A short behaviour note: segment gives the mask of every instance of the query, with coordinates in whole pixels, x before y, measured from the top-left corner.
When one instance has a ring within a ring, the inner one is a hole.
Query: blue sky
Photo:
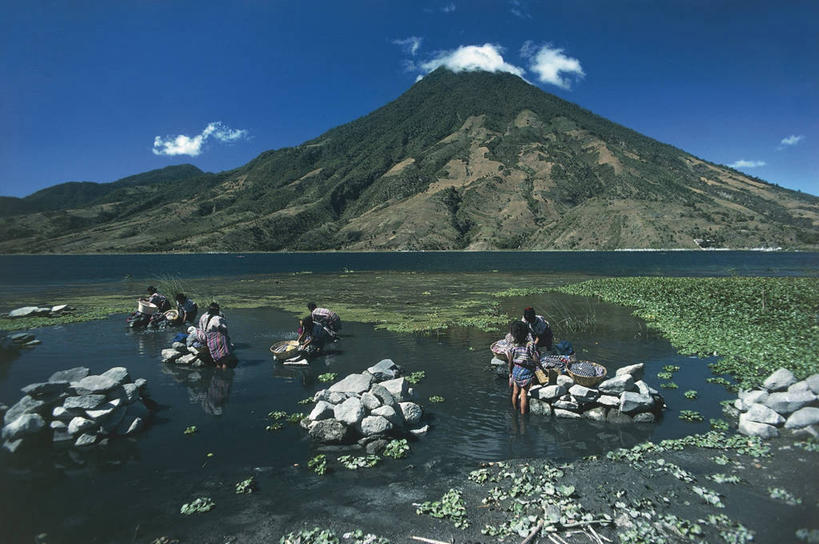
[[[621,124],[713,162],[736,165],[739,170],[792,189],[819,193],[819,2],[599,0],[539,1],[248,1],[220,2],[153,0],[16,2],[0,0],[0,195],[24,196],[44,187],[68,180],[108,181],[171,164],[192,163],[208,172],[238,167],[266,150],[295,145],[372,111],[401,95],[422,73],[441,65],[515,71],[537,86]]]

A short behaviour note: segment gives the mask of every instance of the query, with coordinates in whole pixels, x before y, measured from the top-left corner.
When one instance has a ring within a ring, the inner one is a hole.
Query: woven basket
[[[507,355],[505,351],[496,351],[498,342],[497,340],[496,342],[492,343],[490,347],[490,351],[492,352],[493,356],[497,358],[505,361],[509,359],[508,358]]]
[[[137,300],[138,306],[138,311],[144,314],[148,315],[152,315],[158,308],[155,304],[142,300]]]
[[[571,371],[572,364],[567,366],[566,373],[573,379],[575,383],[587,387],[595,387],[600,383],[605,380],[607,373],[607,369],[602,365],[589,361],[582,361],[591,364],[596,368],[602,368],[602,375],[590,377],[577,375]]]
[[[175,321],[179,319],[179,314],[178,310],[173,309],[166,311],[164,314],[167,320],[170,321]]]
[[[271,352],[275,358],[281,360],[288,359],[294,356],[298,351],[299,343],[293,339],[289,341],[283,341],[275,344],[270,347]]]

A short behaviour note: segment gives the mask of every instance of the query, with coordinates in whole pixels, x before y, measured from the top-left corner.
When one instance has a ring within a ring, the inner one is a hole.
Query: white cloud
[[[445,13],[451,13],[455,11],[456,7],[454,3],[450,2],[441,8],[441,11]]]
[[[208,124],[200,134],[190,137],[185,135],[169,136],[163,137],[155,136],[152,152],[156,155],[172,156],[181,155],[197,156],[201,154],[205,142],[210,138],[223,142],[234,142],[247,137],[248,131],[243,129],[232,129],[218,121]]]
[[[728,166],[732,168],[753,168],[765,166],[766,162],[762,161],[746,160],[742,159],[729,164]]]
[[[531,19],[532,17],[520,0],[510,0],[509,3],[511,7],[509,8],[510,13],[519,18],[524,19]]]
[[[443,66],[454,72],[471,71],[508,72],[523,78],[524,69],[508,63],[504,60],[501,54],[503,49],[499,46],[487,43],[482,46],[461,46],[454,50],[440,52],[435,58],[420,64],[420,68],[427,73]]]
[[[793,146],[797,145],[800,141],[804,139],[804,135],[791,135],[783,139],[779,142],[781,146]]]
[[[565,89],[570,89],[572,81],[571,75],[576,79],[584,78],[585,74],[578,59],[566,56],[563,49],[553,48],[548,44],[537,47],[532,41],[526,41],[521,48],[521,56],[530,60],[530,70],[537,74],[538,80],[542,83],[552,84]]]
[[[400,46],[405,53],[415,56],[421,44],[423,39],[421,37],[411,36],[405,39],[396,39],[392,41],[392,43]]]

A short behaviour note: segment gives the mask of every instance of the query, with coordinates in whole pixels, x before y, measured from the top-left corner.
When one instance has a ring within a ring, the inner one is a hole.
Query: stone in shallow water
[[[619,424],[632,423],[633,419],[629,415],[622,413],[619,409],[615,408],[611,408],[608,412],[606,418],[607,423]]]
[[[633,421],[637,423],[654,423],[657,417],[652,413],[646,412],[644,413],[639,413],[633,417]]]
[[[410,429],[409,431],[413,436],[420,437],[426,435],[429,430],[429,425],[424,425],[422,426],[414,429]]]
[[[562,410],[578,412],[579,410],[579,405],[576,401],[570,400],[561,399],[552,403],[553,408]]]
[[[106,395],[93,394],[91,395],[87,395],[71,397],[66,398],[63,404],[63,406],[66,410],[79,409],[85,410],[94,409],[106,402]]]
[[[106,403],[101,406],[95,409],[87,410],[86,413],[89,419],[96,421],[98,421],[105,417],[109,415],[115,410],[117,406],[110,403]]]
[[[584,403],[589,403],[595,401],[599,397],[599,393],[597,390],[591,389],[581,385],[577,384],[569,388],[569,393],[577,402]]]
[[[58,371],[52,374],[49,378],[48,382],[61,382],[59,381],[77,382],[88,376],[90,372],[88,368],[84,367],[75,367],[70,369]]]
[[[612,407],[619,407],[620,403],[620,400],[618,396],[606,395],[602,395],[596,400],[600,405],[611,408]]]
[[[622,374],[606,380],[599,384],[598,388],[601,393],[615,394],[618,395],[626,391],[631,391],[634,386],[634,378],[629,374]]]
[[[11,310],[8,314],[10,318],[16,318],[32,316],[37,314],[39,308],[35,306],[25,306],[27,307],[22,307]]]
[[[96,375],[92,375],[84,378],[79,381],[71,384],[78,395],[100,394],[106,392],[120,384],[108,376]]]
[[[819,424],[819,408],[813,407],[803,407],[790,415],[785,423],[785,428],[791,429],[807,427],[808,426]]]
[[[756,403],[764,403],[764,402],[768,396],[768,392],[763,390],[755,390],[751,391],[740,391],[738,394],[738,398],[741,399],[746,406]]]
[[[123,388],[125,395],[125,402],[130,403],[134,402],[139,399],[139,390],[136,384],[133,383],[123,384]]]
[[[74,445],[76,447],[85,447],[93,445],[97,441],[97,436],[93,434],[82,434],[75,440]]]
[[[400,374],[400,368],[390,359],[384,359],[367,369],[367,372],[374,376],[377,381],[382,381],[397,378]]]
[[[335,419],[326,419],[320,421],[314,422],[310,428],[309,433],[310,437],[317,441],[325,443],[339,443],[344,441],[347,437],[348,427],[341,422]]]
[[[606,417],[606,407],[596,407],[586,411],[582,413],[582,417],[589,419],[593,421],[605,421]]]
[[[740,414],[738,429],[739,433],[749,436],[758,436],[767,439],[778,436],[778,430],[774,426],[762,423],[754,422],[747,419],[747,413]]]
[[[68,434],[75,435],[81,433],[88,430],[96,428],[98,424],[92,420],[78,416],[76,416],[69,422],[68,427]]]
[[[393,394],[380,384],[373,384],[369,392],[376,396],[380,400],[382,404],[395,407],[398,404]]]
[[[59,382],[53,381],[37,383],[26,385],[21,390],[25,395],[29,395],[35,398],[54,397],[59,395],[67,390],[69,385],[68,381],[61,381]]]
[[[67,423],[63,421],[57,420],[53,420],[49,423],[49,427],[53,430],[67,431]]]
[[[623,413],[630,414],[647,411],[650,411],[654,404],[653,398],[649,395],[644,395],[639,393],[629,392],[625,392],[621,394],[619,411]]]
[[[317,421],[332,418],[334,417],[334,409],[333,405],[325,401],[320,400],[316,405],[308,416],[311,421]]]
[[[418,424],[422,418],[423,412],[422,408],[418,404],[411,402],[401,402],[399,406],[404,420],[408,426],[413,426]]]
[[[101,375],[113,379],[116,383],[121,385],[125,383],[129,383],[132,381],[127,369],[124,367],[112,367]]]
[[[4,423],[7,424],[15,420],[21,415],[25,413],[40,413],[46,409],[47,405],[44,401],[32,398],[31,396],[25,395],[16,403],[7,410],[4,416]]]
[[[352,393],[358,395],[369,390],[373,380],[373,376],[368,373],[363,373],[359,374],[350,374],[342,380],[330,386],[329,391],[343,393]]]
[[[810,404],[816,400],[816,396],[811,391],[800,391],[795,393],[787,392],[779,392],[771,393],[766,399],[763,404],[780,414],[786,415]]]
[[[778,426],[784,423],[785,419],[776,412],[768,407],[757,403],[755,403],[748,406],[747,412],[745,416],[748,421]]]
[[[147,386],[147,380],[143,378],[139,378],[134,381],[134,383],[140,391],[141,393]]]
[[[569,419],[577,419],[581,418],[580,414],[567,410],[559,408],[554,408],[553,412],[555,417]]]
[[[359,398],[355,397],[352,397],[347,399],[342,403],[334,407],[334,415],[335,419],[349,425],[356,425],[361,421],[364,416],[364,409]]]
[[[411,397],[409,389],[409,383],[403,378],[396,378],[396,379],[384,381],[379,384],[385,388],[398,402],[402,402],[410,400]]]
[[[361,422],[361,431],[364,436],[370,436],[383,434],[393,429],[393,425],[386,418],[379,416],[366,416]]]
[[[11,422],[4,426],[2,432],[2,439],[12,441],[25,436],[38,433],[46,427],[46,422],[39,414],[33,413],[24,413]]]
[[[17,452],[23,445],[23,439],[21,438],[16,440],[4,441],[2,447],[7,451],[12,454]]]
[[[395,408],[388,406],[381,406],[371,411],[370,415],[375,416],[379,416],[383,417],[392,423],[394,426],[399,427],[403,425],[404,421],[402,415],[396,412]]]
[[[167,348],[162,350],[161,351],[161,359],[163,363],[170,363],[175,361],[184,355],[180,351],[173,349]]]
[[[637,363],[639,364],[630,365],[620,368],[615,372],[615,376],[627,375],[631,375],[634,381],[640,380],[644,374],[644,363]]]
[[[552,408],[547,402],[538,400],[537,398],[533,398],[529,400],[529,408],[530,412],[534,415],[549,416],[552,414]]]
[[[552,401],[557,399],[561,397],[566,394],[567,390],[565,386],[559,385],[547,385],[537,391],[537,395],[536,398],[543,401]]]
[[[763,383],[764,388],[771,392],[784,390],[797,381],[795,377],[791,371],[784,368],[780,368],[770,375]]]

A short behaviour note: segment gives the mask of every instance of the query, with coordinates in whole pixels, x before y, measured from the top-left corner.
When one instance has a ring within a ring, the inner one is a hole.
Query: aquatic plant
[[[433,403],[443,403],[446,399],[442,396],[438,395],[434,395],[429,397],[429,401]]]
[[[269,418],[275,420],[279,420],[283,419],[288,416],[286,411],[272,411],[267,414],[268,419]]]
[[[189,503],[183,504],[180,510],[180,514],[189,515],[196,513],[201,513],[209,511],[215,507],[215,503],[210,497],[200,497]]]
[[[681,410],[679,415],[679,419],[684,421],[693,422],[702,422],[704,419],[702,415],[698,412],[693,410]]]
[[[678,385],[676,383],[672,382],[667,382],[665,383],[661,383],[660,386],[661,388],[670,389],[677,389]]]
[[[716,483],[722,484],[727,483],[733,484],[737,484],[741,482],[741,480],[738,476],[734,475],[727,475],[723,473],[717,473],[710,475],[705,476]]]
[[[713,527],[718,531],[720,536],[726,544],[746,544],[754,540],[754,532],[748,529],[740,523],[733,521],[723,514],[709,514],[703,521]]]
[[[698,495],[707,503],[712,505],[718,508],[724,508],[725,506],[722,502],[720,498],[720,494],[716,492],[703,487],[697,486],[692,486],[692,490]]]
[[[724,466],[730,463],[730,461],[728,457],[724,455],[717,455],[719,456],[714,456],[710,459],[718,465]]]
[[[388,443],[383,452],[385,456],[395,459],[405,458],[409,454],[410,448],[407,439],[395,439]]]
[[[413,372],[404,378],[408,382],[413,385],[419,383],[425,376],[425,371],[421,370],[422,371],[417,371]]]
[[[257,489],[257,484],[254,476],[252,476],[235,484],[235,494],[249,494],[255,492]]]
[[[466,509],[463,501],[461,491],[456,489],[450,489],[443,495],[439,501],[427,501],[417,505],[416,513],[420,515],[425,514],[441,519],[451,519],[456,527],[462,529],[468,528],[469,524],[466,513]]]
[[[729,423],[724,420],[720,419],[710,419],[709,422],[711,428],[720,431],[728,431],[730,427]]]
[[[297,532],[291,532],[285,535],[280,538],[279,544],[339,544],[340,542],[338,538],[332,530],[315,527],[311,529],[303,529]]]
[[[801,541],[806,542],[810,544],[819,544],[819,529],[812,529],[802,528],[795,531],[795,536]]]
[[[721,385],[726,388],[726,390],[733,392],[737,392],[739,388],[724,377],[708,377],[705,382]]]
[[[297,402],[298,405],[306,405],[315,402],[313,398],[314,397],[307,397]]]
[[[290,414],[287,416],[287,421],[292,424],[296,424],[300,423],[302,419],[306,418],[306,414],[299,412],[295,412]]]
[[[770,487],[769,486],[768,490],[770,498],[781,501],[788,505],[795,506],[801,504],[802,500],[786,490],[782,488]]]
[[[360,456],[345,455],[338,457],[338,461],[346,468],[352,470],[356,470],[360,468],[371,468],[377,465],[381,460],[380,456],[374,455]]]
[[[677,365],[665,365],[661,368],[666,372],[673,373],[679,371],[680,369],[681,368]]]
[[[307,464],[308,468],[314,472],[319,475],[325,475],[327,471],[327,462],[326,455],[322,454],[319,454],[309,459]]]
[[[334,380],[338,377],[337,373],[330,372],[328,373],[324,373],[317,376],[317,381],[322,382],[330,382]]]
[[[191,435],[197,432],[198,428],[194,425],[190,425],[192,426],[187,426],[183,432],[186,435]]]
[[[284,424],[278,421],[266,426],[265,429],[267,431],[276,431],[281,430],[284,428]]]
[[[667,372],[663,371],[664,372],[658,372],[657,374],[657,378],[663,380],[669,380],[673,378],[673,374],[671,372]]]
[[[356,529],[355,531],[349,532],[342,535],[345,540],[352,540],[352,544],[391,544],[388,539],[369,533],[365,534],[361,529]]]
[[[698,392],[695,390],[688,390],[683,394],[685,398],[691,400],[695,400],[698,396]]]
[[[794,447],[795,446],[810,452],[819,452],[819,442],[811,441],[812,442],[806,441],[798,441],[794,443]]]

